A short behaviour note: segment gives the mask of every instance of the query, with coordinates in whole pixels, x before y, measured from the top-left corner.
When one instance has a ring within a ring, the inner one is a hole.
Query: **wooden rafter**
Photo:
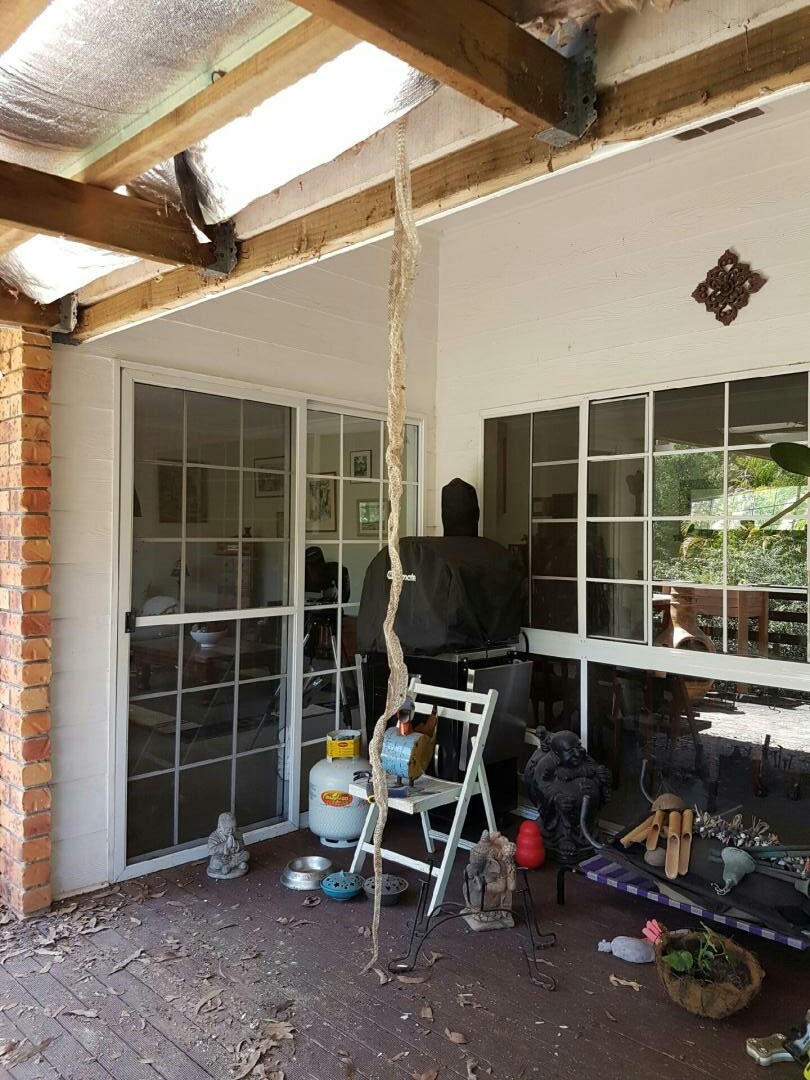
[[[206,267],[210,261],[210,245],[199,245],[187,216],[170,206],[164,206],[6,162],[0,162],[0,222],[42,234],[60,236],[106,249],[170,264],[186,263]]]
[[[553,151],[519,129],[512,129],[416,169],[412,177],[416,217],[422,219],[587,160],[598,144],[645,139],[759,99],[765,88],[773,91],[810,82],[810,8],[805,8],[612,87],[602,94],[598,107],[598,121],[588,140]],[[125,290],[80,311],[76,340],[87,340],[276,273],[386,233],[392,222],[392,187],[389,181],[244,240],[236,268],[227,282],[209,282],[185,267]]]
[[[483,0],[300,0],[303,7],[400,58],[412,66],[512,120],[536,132],[560,125],[565,115],[567,61],[547,45],[533,37]]]
[[[51,0],[4,0],[0,7],[0,55],[6,51],[20,36],[48,5]]]
[[[157,163],[168,160],[234,119],[250,111],[265,100],[303,78],[356,44],[357,40],[339,28],[317,18],[310,17],[213,82],[204,90],[74,174],[72,179],[110,189],[128,183]],[[6,253],[25,240],[31,234],[23,229],[0,229],[0,254]]]
[[[60,305],[56,303],[41,305],[23,294],[14,294],[0,282],[0,325],[8,325],[25,326],[41,329],[50,329],[58,323],[60,315]]]

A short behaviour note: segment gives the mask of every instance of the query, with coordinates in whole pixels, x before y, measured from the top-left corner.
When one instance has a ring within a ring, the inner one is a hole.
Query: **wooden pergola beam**
[[[32,299],[23,294],[10,291],[4,284],[0,282],[0,325],[19,326],[48,330],[58,324],[60,317],[60,306],[58,302],[42,306]]]
[[[62,237],[110,250],[170,264],[210,265],[210,246],[199,244],[186,215],[172,207],[149,202],[7,162],[0,162],[0,222],[37,233]]]
[[[541,41],[537,40],[483,0],[300,0],[303,7],[401,59],[421,71],[536,133],[561,125],[565,118],[569,62]]]
[[[20,36],[48,5],[51,0],[5,0],[0,6],[0,56],[4,53]]]
[[[111,189],[128,183],[157,163],[170,159],[236,118],[247,113],[273,95],[290,86],[357,44],[357,40],[339,28],[317,18],[311,17],[272,42],[248,59],[214,81],[205,89],[72,175],[71,179]],[[0,255],[6,253],[30,237],[30,230],[6,228],[0,230]]]
[[[605,90],[598,105],[598,120],[588,139],[556,150],[540,143],[517,127],[413,170],[414,211],[420,220],[563,169],[587,159],[598,144],[646,139],[760,99],[762,93],[810,82],[810,8],[805,8]],[[75,338],[82,342],[185,306],[385,234],[392,227],[393,197],[392,182],[383,183],[243,241],[235,270],[225,282],[211,282],[187,267],[122,291],[80,311]]]

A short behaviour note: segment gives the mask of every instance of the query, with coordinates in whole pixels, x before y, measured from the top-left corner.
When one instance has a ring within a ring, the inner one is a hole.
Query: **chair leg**
[[[360,873],[362,867],[365,859],[364,844],[371,842],[371,839],[376,822],[378,813],[378,807],[372,803],[369,806],[362,830],[356,846],[350,869],[350,873]]]
[[[565,902],[565,875],[568,869],[566,866],[561,866],[557,872],[557,904],[560,906],[564,906]]]
[[[471,796],[470,793],[464,793],[456,806],[456,812],[446,840],[445,848],[432,896],[429,905],[427,914],[430,915],[443,901],[445,893],[462,833]]]
[[[483,763],[479,766],[478,775],[478,781],[484,807],[487,822],[490,832],[494,832],[499,831],[495,817],[488,781]]]
[[[429,854],[435,854],[435,844],[433,839],[430,834],[431,826],[428,812],[425,811],[420,814],[425,841],[426,849]]]

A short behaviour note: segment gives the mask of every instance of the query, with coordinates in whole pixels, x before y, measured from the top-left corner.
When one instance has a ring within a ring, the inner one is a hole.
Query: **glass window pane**
[[[241,417],[241,402],[236,399],[222,396],[186,392],[187,449],[186,458],[188,463],[238,467],[240,463]]]
[[[588,582],[587,587],[587,627],[588,636],[609,638],[641,642],[645,641],[644,624],[644,586]]]
[[[807,623],[808,607],[806,595],[775,590],[743,590],[729,589],[728,594],[728,651],[742,655],[767,657],[804,663],[807,663]]]
[[[304,672],[332,670],[336,669],[338,607],[318,608],[307,612],[304,625]]]
[[[243,464],[245,468],[277,470],[290,472],[291,466],[291,444],[292,410],[287,407],[245,400],[243,404],[243,417],[244,433]]]
[[[660,647],[687,649],[693,651],[713,652],[722,650],[723,589],[696,588],[666,585],[656,585],[653,589],[653,645]]]
[[[635,459],[631,460],[588,462],[588,484],[587,511],[589,517],[641,517],[645,511],[645,461]]]
[[[339,493],[339,480],[332,478],[307,478],[305,495],[306,533],[316,539],[322,534],[333,534],[337,538],[339,515],[338,511]]]
[[[654,450],[660,450],[723,446],[724,440],[725,389],[723,382],[656,392],[654,396]]]
[[[550,731],[569,730],[581,734],[580,703],[580,662],[577,660],[535,655],[530,655],[534,665],[533,672],[531,694],[535,722]]]
[[[359,704],[358,684],[356,668],[352,668],[341,672],[342,690],[339,712],[339,727],[359,731],[363,728]]]
[[[243,479],[242,536],[248,538],[284,538],[290,535],[290,518],[291,476],[280,473],[244,471]]]
[[[324,736],[336,728],[336,707],[337,679],[335,673],[320,673],[313,676],[304,677],[303,686],[302,740],[309,740]]]
[[[576,577],[577,569],[577,526],[575,522],[567,523],[543,522],[532,524],[532,574],[538,576],[567,577]]]
[[[321,543],[308,545],[305,552],[305,602],[309,605],[333,605],[340,599],[341,578],[340,551],[338,543]]]
[[[524,569],[525,577],[529,574],[528,530],[528,492],[530,481],[530,441],[531,419],[529,414],[502,418],[486,419],[484,425],[484,454],[483,535],[502,544],[510,550]]]
[[[183,666],[182,684],[184,688],[189,688],[233,681],[235,664],[235,641],[236,627],[233,622],[225,622],[193,623],[184,625]]]
[[[231,761],[228,760],[179,771],[179,833],[178,840],[180,844],[206,839],[216,827],[219,814],[231,810]]]
[[[128,727],[128,773],[130,777],[174,767],[177,697],[175,693],[149,698],[130,701]]]
[[[802,505],[784,515],[767,528],[763,527],[773,516],[783,511],[807,491],[807,478],[783,472],[770,458],[765,449],[748,453],[730,453],[728,464],[728,583],[735,584],[796,586],[803,588],[807,585],[806,550],[806,504]]]
[[[641,453],[645,451],[645,413],[646,399],[640,397],[591,403],[589,411],[589,426],[588,453],[593,456]]]
[[[174,843],[174,773],[167,774],[131,781],[127,784],[127,858],[130,860],[171,847]]]
[[[601,522],[587,524],[587,573],[588,577],[631,579],[643,580],[644,576],[644,527],[642,523]]]
[[[379,420],[343,415],[343,476],[355,479],[365,479],[380,478],[382,474],[382,457],[381,448],[382,424]]]
[[[531,625],[535,628],[571,633],[576,633],[578,628],[577,586],[575,581],[533,579],[532,583],[531,600]]]
[[[340,415],[310,409],[307,414],[307,454],[306,471],[310,474],[321,474],[338,475],[340,468],[340,437],[341,419]]]
[[[721,522],[681,521],[654,521],[652,527],[652,549],[653,577],[661,581],[682,581],[706,584],[723,584],[723,539]]]
[[[786,441],[806,442],[808,435],[808,376],[806,372],[771,377],[734,381],[729,384],[729,445],[735,446]]]
[[[136,540],[133,546],[132,575],[132,609],[138,615],[151,616],[176,613],[179,609],[179,591],[181,555],[181,542],[157,542]]]
[[[282,678],[242,684],[239,689],[239,698],[237,724],[237,754],[283,743],[286,737],[286,698],[287,688],[286,679]]]
[[[344,540],[365,539],[380,543],[382,521],[381,486],[378,482],[358,482],[342,481],[342,536]]]
[[[157,460],[181,463],[183,455],[183,391],[145,384],[136,383],[134,389],[134,455],[136,461]]]
[[[247,828],[279,821],[285,814],[285,751],[272,750],[266,753],[253,754],[236,759],[236,774],[235,814],[240,827]]]
[[[238,582],[238,541],[228,542],[189,541],[185,544],[186,560],[186,574],[184,612],[196,612],[228,610],[237,608]]]
[[[566,409],[538,412],[532,416],[532,463],[556,461],[577,461],[579,456],[579,409],[575,407]]]
[[[182,694],[181,708],[180,763],[187,764],[227,756],[233,751],[234,689],[232,685],[211,690],[187,691]]]
[[[352,597],[359,601],[367,568],[380,550],[378,544],[352,543],[343,545],[344,586],[342,596],[344,603]]]
[[[723,488],[724,484],[723,453],[696,453],[692,454],[677,454],[654,458],[654,471],[653,514],[668,517],[692,517],[706,519],[715,518],[722,519],[724,512]]]
[[[270,540],[266,541],[242,541],[242,576],[240,602],[240,608],[256,608],[282,606],[289,604],[289,573],[290,545],[286,542]]]
[[[191,537],[206,537],[224,539],[237,536],[239,517],[239,473],[234,471],[188,467],[186,471],[186,536]]]
[[[299,809],[302,813],[308,811],[309,793],[309,774],[312,768],[325,757],[325,740],[301,747],[300,772],[300,786]]]
[[[359,604],[344,606],[341,610],[341,667],[354,667],[355,659],[357,652],[357,617],[359,610]]]
[[[240,681],[279,675],[287,672],[287,639],[288,621],[286,617],[278,618],[268,617],[256,619],[245,619],[240,622],[240,666],[239,673]]]
[[[537,518],[577,518],[578,467],[575,463],[562,465],[544,465],[534,466],[532,470],[532,517]]]
[[[182,505],[183,467],[179,465],[135,462],[134,470],[133,517],[133,533],[135,537],[158,538],[180,538],[182,534]]]
[[[167,691],[174,691],[177,687],[179,634],[177,626],[154,626],[136,629],[129,635],[130,655],[130,680],[129,689],[130,697]]]

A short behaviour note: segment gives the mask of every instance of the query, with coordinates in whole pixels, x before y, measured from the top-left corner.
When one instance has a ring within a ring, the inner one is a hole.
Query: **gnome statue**
[[[516,883],[515,845],[500,833],[484,831],[479,841],[471,848],[468,866],[465,871],[464,889],[467,906],[463,913],[465,921],[474,931],[484,931],[512,928],[515,924],[511,911]]]
[[[207,869],[208,876],[218,880],[225,880],[240,877],[247,873],[250,853],[246,850],[242,833],[238,828],[235,816],[228,811],[219,815],[217,828],[208,838],[209,863]]]

